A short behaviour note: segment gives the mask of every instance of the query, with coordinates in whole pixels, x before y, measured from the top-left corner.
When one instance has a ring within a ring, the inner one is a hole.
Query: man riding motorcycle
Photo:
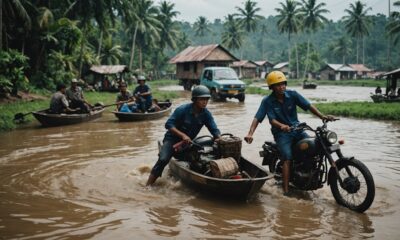
[[[273,92],[269,95],[264,97],[253,120],[248,133],[244,138],[246,142],[250,144],[253,140],[253,135],[259,123],[263,121],[267,114],[271,125],[271,131],[278,146],[283,162],[282,170],[283,190],[284,195],[289,195],[290,163],[292,159],[292,151],[291,147],[293,143],[305,138],[309,136],[303,131],[291,131],[292,128],[299,124],[296,107],[298,106],[305,111],[309,110],[318,117],[323,120],[334,120],[333,116],[326,116],[319,112],[317,108],[301,95],[295,91],[286,89],[287,83],[286,75],[279,71],[273,71],[267,75],[266,80],[269,87]]]

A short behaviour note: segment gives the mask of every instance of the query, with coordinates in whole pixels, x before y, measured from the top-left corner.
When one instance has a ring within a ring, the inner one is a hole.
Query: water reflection
[[[150,208],[146,210],[147,216],[153,226],[152,230],[157,236],[171,237],[178,236],[181,231],[178,225],[180,220],[180,209],[178,208],[167,206],[169,207],[158,207]]]

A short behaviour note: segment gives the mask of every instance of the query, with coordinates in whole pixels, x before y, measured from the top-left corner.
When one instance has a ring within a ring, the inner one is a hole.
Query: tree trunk
[[[357,36],[356,43],[356,62],[358,65],[359,61],[359,39]]]
[[[298,52],[297,43],[295,43],[295,47],[296,59],[296,79],[300,78],[299,77],[299,65]]]
[[[139,61],[140,69],[140,73],[143,74],[142,58],[142,48],[143,47],[139,46]]]
[[[100,60],[101,49],[102,47],[103,35],[103,30],[100,30],[100,35],[99,44],[98,51],[97,55]]]
[[[4,1],[0,0],[0,52],[3,49],[2,44],[2,32],[3,30],[2,25],[3,27],[2,14],[3,2]]]
[[[363,50],[362,55],[362,64],[364,64],[365,50],[365,39],[366,38],[362,37],[362,52]]]
[[[291,75],[291,71],[290,64],[291,59],[290,46],[291,48],[290,40],[290,36],[289,34],[288,49],[288,76],[290,79]]]
[[[80,49],[79,62],[79,68],[78,79],[81,79],[82,70],[83,66],[83,51],[85,39],[87,32],[87,28],[85,25],[83,28],[83,32],[82,36]]]
[[[310,44],[310,40],[308,38],[307,46],[306,59],[304,72],[303,77],[306,77],[307,76],[306,73],[307,75],[308,65],[309,49]],[[308,77],[307,78],[308,80]]]
[[[130,60],[129,65],[129,69],[132,70],[133,61],[134,57],[135,45],[136,38],[138,26],[138,23],[136,23],[134,34],[132,41],[132,45],[131,49],[132,48]]]

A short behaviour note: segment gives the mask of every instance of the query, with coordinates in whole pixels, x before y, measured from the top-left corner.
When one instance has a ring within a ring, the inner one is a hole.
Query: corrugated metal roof
[[[273,66],[271,65],[274,65],[270,62],[266,60],[264,61],[255,61],[253,62],[260,66],[262,66],[266,64]]]
[[[373,71],[365,66],[366,65],[360,64],[349,64],[350,67],[359,72],[370,72]]]
[[[257,64],[249,60],[239,60],[241,61],[236,61],[231,64],[231,67],[241,67],[252,68],[256,68],[257,66]]]
[[[287,63],[289,62],[283,62],[279,63],[272,67],[275,69],[279,69],[284,67],[289,64]]]
[[[204,60],[217,48],[219,48],[226,52],[226,53],[232,57],[232,61],[237,60],[239,60],[228,51],[220,45],[218,44],[212,44],[210,45],[194,46],[190,46],[185,49],[175,56],[175,57],[171,58],[169,62],[173,64],[177,63],[190,62],[200,62]]]
[[[102,74],[113,74],[122,72],[128,70],[128,67],[125,65],[96,65],[98,66],[92,65],[94,66],[91,66],[90,70],[97,73]]]
[[[349,66],[341,64],[328,64],[326,65],[335,71],[344,72],[356,72],[356,70],[355,70]]]
[[[384,74],[383,75],[385,76],[397,73],[400,73],[400,68],[394,70],[393,71],[387,72]]]

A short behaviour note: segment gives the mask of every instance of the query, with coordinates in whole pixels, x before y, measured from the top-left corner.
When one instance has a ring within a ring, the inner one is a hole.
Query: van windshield
[[[238,79],[236,74],[234,70],[230,69],[218,69],[214,72],[215,74],[214,79],[217,80],[236,80]]]

